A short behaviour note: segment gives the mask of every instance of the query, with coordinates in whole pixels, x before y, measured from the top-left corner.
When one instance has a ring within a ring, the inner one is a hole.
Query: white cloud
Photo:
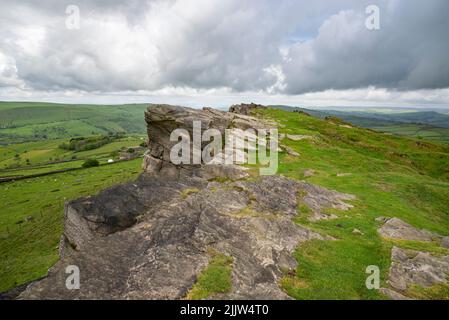
[[[322,104],[428,104],[449,105],[447,90],[449,86],[449,44],[446,40],[449,21],[444,14],[449,11],[449,2],[442,0],[419,1],[394,0],[365,0],[305,1],[287,0],[276,2],[265,0],[171,0],[131,1],[127,2],[99,0],[93,1],[80,0],[72,2],[80,7],[81,29],[69,31],[65,26],[65,4],[54,0],[36,2],[29,0],[22,1],[2,0],[0,16],[0,93],[4,99],[16,99],[109,100],[172,99],[194,104],[202,101],[219,105],[226,101],[255,99],[263,103]],[[381,7],[381,31],[372,32],[365,28],[365,6],[373,3]]]

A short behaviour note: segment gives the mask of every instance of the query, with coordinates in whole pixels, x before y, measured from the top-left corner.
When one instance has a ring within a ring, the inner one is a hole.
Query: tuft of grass
[[[181,197],[184,199],[188,198],[190,195],[198,193],[200,190],[196,188],[187,188],[189,189],[184,189],[181,193]]]
[[[210,249],[208,253],[210,257],[209,264],[199,276],[195,284],[187,294],[186,299],[191,300],[199,300],[206,299],[216,294],[229,292],[232,287],[232,281],[231,277],[233,258],[214,250]]]
[[[428,288],[424,288],[419,286],[413,286],[407,290],[407,295],[411,297],[416,299],[427,300],[449,300],[449,284],[439,284]]]
[[[449,255],[449,249],[442,247],[441,247],[439,242],[428,242],[416,241],[412,241],[393,239],[383,239],[388,243],[390,243],[395,246],[405,249],[409,249],[419,251],[426,251],[438,256]]]

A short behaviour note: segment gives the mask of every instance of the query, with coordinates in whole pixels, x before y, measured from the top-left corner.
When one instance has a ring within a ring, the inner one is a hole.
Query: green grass
[[[63,206],[66,201],[83,196],[95,194],[101,190],[116,184],[136,178],[140,172],[141,158],[130,161],[117,163],[110,165],[57,174],[48,176],[9,183],[0,184],[0,292],[45,275],[47,271],[58,259],[58,252],[57,248],[63,228]]]
[[[231,278],[233,258],[211,249],[209,251],[210,260],[208,265],[199,276],[195,284],[187,294],[186,299],[191,300],[200,300],[208,298],[218,293],[225,293],[230,291],[232,287]]]
[[[379,225],[374,219],[380,216],[397,217],[418,228],[426,229],[449,236],[449,150],[447,146],[423,140],[391,136],[359,128],[344,128],[335,123],[299,114],[276,110],[266,110],[261,115],[277,121],[286,126],[280,128],[280,132],[286,133],[314,135],[315,140],[290,141],[286,139],[282,142],[302,155],[298,157],[291,157],[284,154],[280,156],[279,173],[300,180],[304,179],[303,173],[305,169],[314,169],[317,174],[305,180],[341,192],[357,195],[357,200],[351,202],[355,208],[344,212],[332,210],[339,218],[334,220],[310,222],[306,219],[310,213],[300,202],[296,222],[325,235],[333,236],[337,241],[313,241],[302,244],[295,253],[298,263],[298,267],[294,275],[287,275],[281,283],[286,293],[298,299],[385,299],[377,290],[369,290],[365,287],[366,267],[370,265],[378,265],[381,271],[383,286],[387,276],[390,263],[390,252],[393,245],[425,250],[440,254],[447,250],[436,248],[434,244],[412,243],[396,243],[381,239],[377,232]],[[361,230],[364,235],[355,235],[351,232],[355,229]],[[434,295],[445,290],[431,290]],[[338,173],[351,173],[339,178]]]
[[[0,102],[0,145],[3,145],[50,139],[69,138],[92,135],[105,134],[112,132],[135,133],[144,134],[146,129],[143,114],[147,107],[147,104],[107,105],[74,105],[47,103],[11,102]]]
[[[378,216],[397,217],[417,228],[429,230],[444,235],[449,235],[449,146],[421,139],[407,138],[359,128],[343,128],[338,120],[326,121],[296,113],[268,109],[259,115],[279,121],[281,133],[312,135],[314,139],[295,141],[285,139],[281,142],[301,154],[296,158],[280,153],[279,173],[295,179],[303,180],[342,192],[357,195],[357,200],[351,201],[355,208],[347,211],[328,210],[339,217],[334,220],[311,222],[307,219],[311,212],[300,200],[296,222],[322,234],[334,237],[335,241],[312,241],[301,244],[294,253],[299,267],[292,273],[286,274],[280,284],[287,293],[296,299],[385,299],[378,291],[365,289],[366,266],[377,265],[380,269],[384,287],[390,264],[390,252],[393,245],[411,249],[429,251],[435,254],[447,254],[447,250],[432,243],[427,243],[382,239],[376,231],[380,224],[374,220]],[[62,232],[63,204],[68,200],[95,193],[109,186],[135,178],[140,171],[140,158],[132,161],[14,182],[0,185],[0,292],[44,275],[49,267],[57,260],[57,245]],[[58,145],[67,139],[61,139],[11,144],[0,148],[0,169],[19,162],[22,166],[29,157],[32,166],[16,170],[0,171],[0,176],[15,174],[22,175],[81,165],[83,159],[95,158],[104,163],[112,153],[121,148],[140,144],[142,136],[136,135],[103,146],[97,149],[75,153],[59,149]],[[203,299],[231,289],[232,259],[216,252],[211,252],[209,264],[199,277],[197,282],[186,297],[190,299]],[[430,299],[447,298],[448,286],[438,286],[430,289],[412,288],[412,295]],[[20,103],[0,104],[0,110],[14,110],[23,107]],[[77,155],[76,161],[48,165],[50,158],[68,160]],[[96,120],[87,119],[80,113],[79,118],[67,120],[89,123]],[[306,169],[314,169],[316,174],[306,179],[303,174]],[[353,235],[354,228],[361,230],[364,235]],[[27,125],[42,125],[37,118]],[[28,104],[27,108],[40,108],[38,104]],[[65,121],[56,113],[54,121]],[[18,125],[27,119],[17,118]],[[196,191],[185,192],[186,197]],[[337,176],[343,172],[350,175]],[[14,158],[17,153],[21,160]]]
[[[71,160],[79,160],[91,158],[95,158],[102,163],[106,163],[108,159],[113,158],[117,159],[117,155],[113,156],[122,148],[126,148],[139,145],[146,138],[142,135],[135,135],[124,137],[102,146],[96,149],[76,152],[75,151],[60,149],[59,145],[63,143],[67,143],[67,139],[60,139],[34,142],[30,142],[5,146],[0,146],[0,177],[15,175],[30,174],[56,170],[80,166],[80,162]],[[56,161],[71,161],[66,163],[52,163]],[[17,165],[17,170],[9,170]],[[27,165],[27,158],[30,165]],[[15,158],[17,154],[20,158]]]
[[[196,188],[187,188],[189,189],[184,189],[181,193],[182,198],[185,199],[189,197],[191,195],[198,193],[200,190]]]
[[[423,138],[429,140],[433,140],[442,142],[449,143],[449,128],[443,128],[435,127],[427,125],[413,124],[396,124],[398,125],[378,126],[371,126],[371,128],[378,131],[383,132],[399,135],[408,136],[416,138]]]

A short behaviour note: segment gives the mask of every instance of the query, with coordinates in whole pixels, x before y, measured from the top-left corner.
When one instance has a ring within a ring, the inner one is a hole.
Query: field
[[[92,195],[112,185],[135,178],[140,172],[141,158],[130,161],[126,161],[104,166],[84,169],[78,171],[62,173],[32,179],[0,184],[0,291],[6,290],[23,283],[40,277],[46,274],[46,270],[58,259],[58,245],[63,225],[63,208],[66,201],[85,195]]]
[[[449,147],[445,145],[419,140],[386,135],[359,128],[351,128],[343,127],[339,124],[310,117],[300,114],[271,109],[262,115],[277,120],[281,125],[281,132],[293,134],[302,134],[314,136],[314,140],[291,141],[287,140],[282,141],[300,154],[300,158],[282,154],[279,173],[339,191],[356,195],[358,200],[353,201],[354,208],[346,212],[334,211],[339,219],[311,223],[307,220],[308,212],[301,205],[298,210],[297,222],[321,233],[335,237],[339,241],[311,241],[298,248],[295,254],[299,264],[295,277],[287,277],[283,283],[284,289],[292,296],[298,299],[384,299],[377,291],[371,291],[365,288],[365,268],[369,265],[377,265],[381,269],[384,286],[390,263],[390,250],[393,244],[408,248],[424,249],[440,253],[449,254],[449,250],[439,248],[434,245],[416,242],[393,243],[382,240],[377,233],[379,223],[375,221],[376,216],[397,217],[419,228],[424,228],[445,235],[449,235]],[[420,290],[412,295],[428,298],[448,298],[448,286],[437,290]],[[312,177],[304,178],[305,169],[312,169],[316,171]],[[354,229],[360,230],[364,235],[353,234]]]
[[[440,141],[440,142],[449,143],[449,128],[442,128],[425,125],[413,124],[397,124],[399,125],[373,126],[370,128],[377,131],[383,132],[400,135],[413,137],[421,139]]]
[[[0,102],[0,145],[51,139],[68,138],[113,133],[117,132],[130,133],[136,133],[140,134],[145,133],[145,125],[143,114],[148,105],[144,104],[114,105],[70,105],[47,103],[17,102]]]
[[[130,106],[71,106],[31,103],[0,103],[0,175],[0,179],[28,176],[69,169],[75,170],[0,184],[0,292],[45,275],[46,271],[58,258],[57,246],[62,232],[63,208],[66,201],[85,195],[90,195],[115,184],[133,179],[140,173],[141,157],[128,161],[118,161],[120,153],[129,148],[138,146],[146,140],[145,127],[142,123],[144,106],[131,106],[131,112],[126,109]],[[60,145],[69,143],[71,137],[100,137],[109,137],[109,142],[97,148],[80,151],[63,149]],[[86,169],[81,167],[87,159],[99,160],[100,166]],[[116,163],[109,164],[108,159],[113,159]],[[45,131],[45,137],[36,133]],[[101,121],[109,118],[115,122]],[[56,130],[60,125],[65,130]],[[123,135],[117,136],[113,134],[118,132]],[[5,129],[6,123],[11,127]],[[127,127],[126,123],[133,124]]]

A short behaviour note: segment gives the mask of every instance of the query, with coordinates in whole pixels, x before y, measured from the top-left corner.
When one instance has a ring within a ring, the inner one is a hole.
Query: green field
[[[89,105],[70,105],[46,103],[11,102],[0,102],[0,178],[27,176],[74,168],[80,170],[0,184],[0,291],[7,289],[45,274],[47,269],[57,260],[57,246],[62,230],[63,204],[68,200],[95,193],[107,187],[136,177],[140,170],[141,159],[107,164],[109,158],[117,161],[121,150],[140,145],[146,138],[143,114],[148,105],[125,105],[111,106]],[[86,137],[121,133],[126,135],[92,150],[78,151],[61,149],[60,145],[75,137]],[[97,159],[103,166],[87,169],[81,169],[82,164],[88,159]]]
[[[133,179],[140,173],[141,158],[130,161],[120,162],[109,165],[25,180],[8,183],[0,184],[0,292],[9,289],[17,285],[40,277],[46,274],[46,270],[58,260],[58,243],[63,229],[63,206],[66,201],[85,195],[95,194],[101,190],[118,183]]]
[[[382,132],[400,135],[413,137],[421,139],[440,141],[440,142],[449,143],[449,128],[442,128],[425,125],[413,124],[403,124],[401,125],[377,126],[370,127],[371,129]]]
[[[338,219],[312,223],[307,220],[309,212],[300,205],[298,211],[297,222],[321,233],[333,236],[338,241],[313,241],[305,243],[298,248],[295,255],[299,264],[296,275],[286,277],[282,283],[285,290],[292,296],[298,299],[384,299],[377,291],[371,291],[365,288],[365,268],[369,265],[376,265],[380,267],[383,276],[384,286],[390,263],[390,250],[393,244],[381,239],[377,233],[379,223],[374,220],[378,216],[397,217],[418,228],[424,228],[445,235],[449,235],[449,146],[420,140],[385,135],[359,128],[346,128],[334,123],[295,113],[276,110],[265,111],[264,116],[276,120],[282,125],[280,131],[285,133],[313,135],[315,140],[290,141],[286,139],[282,142],[298,152],[302,156],[296,157],[282,154],[279,173],[297,179],[305,179],[310,182],[342,192],[357,195],[357,200],[353,202],[354,208],[347,212],[329,211],[338,215]],[[421,297],[449,299],[447,286],[437,290],[421,290],[410,294]],[[403,242],[395,244],[408,248],[422,249],[449,254],[449,250],[418,242]],[[314,169],[317,174],[308,178],[304,178],[304,169]],[[364,235],[356,235],[351,232],[355,229],[361,230]]]
[[[69,138],[84,136],[104,134],[119,132],[145,134],[146,127],[143,115],[148,105],[144,104],[112,105],[73,105],[46,103],[20,102],[0,102],[0,145],[50,139]]]
[[[110,158],[117,160],[118,151],[123,148],[138,146],[147,138],[142,135],[134,135],[121,138],[93,150],[79,151],[64,150],[58,147],[68,139],[60,139],[7,145],[9,146],[0,146],[0,177],[27,175],[76,167],[79,167],[87,158],[94,158],[100,161],[100,163],[106,163]]]

